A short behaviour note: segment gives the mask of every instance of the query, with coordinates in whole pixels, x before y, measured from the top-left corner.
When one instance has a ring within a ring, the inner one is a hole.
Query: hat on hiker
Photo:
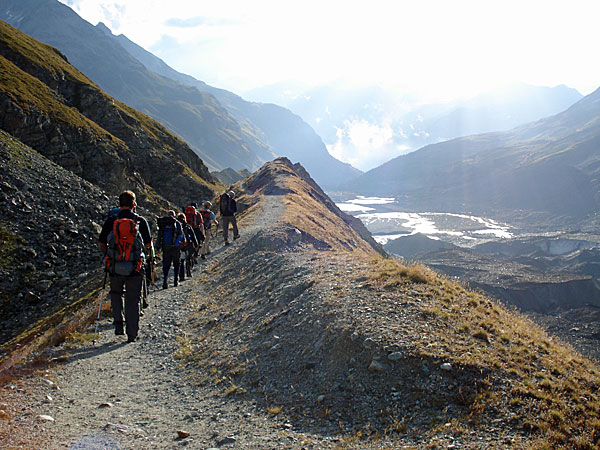
[[[176,216],[176,214],[174,210],[169,210],[168,212],[168,216],[175,218]]]
[[[186,217],[184,213],[179,213],[177,216],[177,220],[181,222],[186,222]]]
[[[192,202],[191,204],[190,202],[190,206],[193,206],[195,208],[199,207],[198,206],[196,202]]]
[[[203,203],[203,207],[210,209],[212,207],[212,203],[209,201],[204,201]]]
[[[228,195],[232,198],[236,197],[235,196],[235,192],[233,191],[229,191]]]

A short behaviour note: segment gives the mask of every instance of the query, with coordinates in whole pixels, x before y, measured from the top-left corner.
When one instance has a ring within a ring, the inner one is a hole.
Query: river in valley
[[[431,239],[445,241],[465,247],[471,247],[477,244],[493,240],[506,240],[514,238],[517,232],[509,225],[486,218],[462,214],[435,212],[407,212],[399,210],[393,198],[367,197],[358,196],[354,198],[337,202],[337,206],[343,211],[359,218],[369,230],[377,242],[384,245],[391,240],[419,233],[427,236]]]

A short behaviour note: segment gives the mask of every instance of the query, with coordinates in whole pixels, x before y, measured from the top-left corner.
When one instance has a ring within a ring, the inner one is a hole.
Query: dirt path
[[[196,267],[192,278],[185,281],[177,288],[157,291],[150,296],[150,305],[141,321],[140,338],[136,343],[126,344],[122,336],[113,335],[111,319],[102,319],[100,326],[100,336],[95,346],[87,344],[64,349],[68,362],[57,364],[51,377],[61,389],[54,392],[52,401],[42,406],[38,412],[55,418],[49,427],[54,438],[49,444],[48,449],[169,449],[181,447],[204,449],[232,445],[236,448],[282,448],[286,443],[280,440],[279,431],[287,427],[253,411],[253,406],[230,401],[212,391],[210,386],[194,387],[179,368],[175,356],[184,323],[193,312],[189,302],[207,293],[200,281],[200,273],[217,269],[220,260],[232,252],[240,250],[257,231],[276,222],[284,208],[279,196],[267,196],[265,207],[253,226],[240,229],[242,238],[226,248],[217,237],[215,248],[207,261]]]

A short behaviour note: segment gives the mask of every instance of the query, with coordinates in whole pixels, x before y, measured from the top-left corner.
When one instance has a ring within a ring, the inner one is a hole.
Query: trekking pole
[[[98,328],[98,324],[100,317],[103,300],[105,289],[107,277],[107,271],[105,271],[105,275],[103,283],[103,287],[102,291],[100,304],[99,306],[98,313],[95,326],[95,330],[93,339],[93,343],[95,346],[96,341],[96,337]]]
[[[156,277],[156,264],[154,259],[153,263],[152,268],[151,278],[152,276],[153,292],[154,302],[155,308],[157,307],[156,290],[156,285],[155,281]]]
[[[145,270],[144,268],[143,279],[142,290],[142,294],[139,299],[138,304],[139,312],[140,316],[144,316],[144,306],[143,306],[148,296],[148,290]]]

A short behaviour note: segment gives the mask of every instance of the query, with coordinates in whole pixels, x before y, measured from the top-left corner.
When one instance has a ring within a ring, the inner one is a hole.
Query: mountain
[[[600,198],[600,155],[598,148],[600,141],[600,90],[597,90],[560,114],[504,132],[491,133],[461,138],[428,146],[409,154],[398,157],[360,177],[346,188],[364,195],[394,196],[405,207],[423,211],[430,210],[513,216],[518,212],[543,214],[547,218],[565,217],[580,220],[598,210]]]
[[[553,87],[533,86],[521,84],[514,84],[479,95],[458,105],[449,112],[423,121],[422,130],[434,136],[439,140],[447,140],[457,137],[483,133],[491,131],[503,131],[562,112],[581,99],[582,95],[576,90],[563,85]]]
[[[55,0],[0,0],[0,17],[21,30],[61,50],[73,65],[84,72],[107,93],[149,115],[186,141],[213,171],[226,168],[255,170],[264,162],[277,155],[286,156],[303,163],[318,181],[325,185],[338,183],[360,174],[356,169],[333,158],[315,132],[298,117],[283,108],[247,102],[236,95],[224,90],[213,88],[189,76],[177,73],[163,62],[123,36],[115,37],[102,23],[95,27],[82,19],[68,7]]]
[[[181,205],[189,201],[190,191],[209,198],[216,187],[204,163],[186,144],[155,121],[107,95],[83,74],[73,67],[59,51],[34,39],[0,20],[0,66],[3,74],[0,80],[0,128],[68,170],[114,194],[125,188],[135,188],[141,204],[145,202],[166,207],[169,202]]]
[[[131,41],[124,34],[114,37],[121,46],[150,70],[183,84],[196,87],[213,95],[241,125],[244,132],[257,137],[268,146],[251,145],[252,149],[265,161],[277,156],[284,156],[301,163],[323,187],[334,187],[357,176],[362,172],[347,164],[336,159],[329,154],[321,138],[307,123],[287,109],[271,103],[248,102],[241,97],[226,90],[213,87],[188,75],[177,72],[157,57]],[[108,35],[113,36],[103,24],[97,25]]]
[[[85,73],[107,93],[125,103],[149,115],[186,141],[210,168],[257,168],[263,162],[248,146],[243,136],[239,125],[212,95],[173,81],[148,70],[102,30],[91,25],[66,6],[55,0],[0,0],[0,18],[34,37],[59,49],[75,67]]]
[[[251,175],[251,173],[245,169],[237,171],[231,168],[227,168],[220,171],[212,172],[211,171],[211,175],[225,185],[229,186]]]
[[[424,103],[408,92],[396,92],[377,86],[363,86],[325,85],[311,88],[285,83],[248,92],[251,98],[277,102],[298,114],[317,131],[334,155],[343,154],[350,160],[359,160],[362,169],[366,170],[382,164],[393,158],[430,144],[458,137],[487,132],[507,130],[564,111],[583,97],[578,91],[565,86],[547,87],[514,84],[479,95],[471,99],[454,100],[447,103]]]

